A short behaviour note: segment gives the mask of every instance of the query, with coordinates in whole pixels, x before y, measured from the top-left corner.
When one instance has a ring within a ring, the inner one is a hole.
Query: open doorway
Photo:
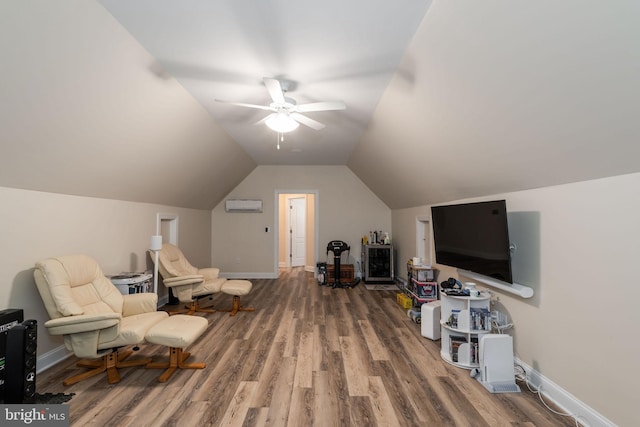
[[[178,224],[179,219],[178,215],[174,214],[164,213],[158,213],[157,216],[156,234],[161,235],[163,239],[163,243],[170,243],[177,246],[178,244]]]
[[[179,218],[177,214],[167,213],[157,213],[156,235],[162,235],[162,243],[170,243],[177,246],[178,244],[178,234]],[[162,306],[166,304],[176,305],[179,301],[174,296],[172,292],[164,286],[164,284],[160,277],[158,277],[158,306]]]
[[[315,272],[315,264],[317,249],[317,192],[305,192],[285,191],[276,193],[278,205],[276,242],[277,254],[276,267],[280,268],[303,267],[307,271]]]
[[[433,265],[431,245],[431,229],[430,218],[423,216],[418,216],[416,219],[416,256],[420,258],[422,262],[428,265]]]

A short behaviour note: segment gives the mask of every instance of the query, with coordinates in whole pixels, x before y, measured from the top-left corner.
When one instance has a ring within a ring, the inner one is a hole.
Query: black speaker
[[[9,329],[18,324],[23,322],[23,309],[7,309],[5,310],[0,310],[0,403],[4,403],[5,394],[4,390],[6,367],[6,360],[7,336]]]
[[[37,339],[37,320],[27,320],[15,326],[8,330],[7,339],[6,370],[5,379],[5,403],[10,404],[35,403],[36,387],[36,361]]]

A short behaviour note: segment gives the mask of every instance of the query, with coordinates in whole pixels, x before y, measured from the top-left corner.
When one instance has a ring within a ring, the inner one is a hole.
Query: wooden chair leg
[[[108,384],[118,383],[120,380],[118,369],[122,368],[146,365],[153,360],[150,358],[139,358],[125,361],[133,352],[131,349],[120,351],[115,351],[103,356],[99,359],[95,360],[80,360],[75,366],[86,368],[90,370],[69,378],[63,381],[63,386],[68,386],[83,380],[105,372],[107,373]]]
[[[195,312],[214,313],[217,311],[216,309],[212,308],[201,307],[198,300],[192,302],[192,308]]]
[[[178,369],[204,369],[207,365],[204,363],[183,363],[190,356],[190,352],[184,352],[182,348],[170,347],[170,356],[168,362],[156,362],[147,364],[146,368],[156,369],[157,368],[166,370],[158,379],[159,382],[166,382],[173,374]]]
[[[76,383],[102,373],[106,371],[106,364],[99,360],[99,366],[95,367],[95,368],[77,375],[71,377],[63,381],[63,386],[69,386]],[[89,366],[79,364],[76,366],[87,367]]]
[[[210,308],[201,307],[198,300],[190,302],[188,307],[184,309],[167,311],[170,315],[175,314],[183,314],[192,315],[196,312],[215,313],[217,310]]]
[[[240,311],[252,312],[256,309],[252,307],[245,307],[241,305],[240,298],[239,296],[233,296],[232,305],[232,307],[227,309],[219,309],[219,311],[226,312],[230,312],[229,316],[234,316]]]
[[[117,369],[118,356],[113,354],[115,353],[111,353],[105,356],[106,360],[106,368],[108,383],[112,384],[120,382],[120,376]]]

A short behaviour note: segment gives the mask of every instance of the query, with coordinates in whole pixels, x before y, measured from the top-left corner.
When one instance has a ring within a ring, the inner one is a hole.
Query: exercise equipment
[[[350,246],[346,242],[338,240],[333,240],[328,243],[327,248],[327,256],[328,258],[329,252],[333,252],[334,262],[334,280],[332,288],[351,288],[358,284],[360,280],[359,278],[355,278],[353,282],[345,283],[342,282],[340,269],[341,263],[341,257],[344,252],[346,252],[348,257],[350,253]]]

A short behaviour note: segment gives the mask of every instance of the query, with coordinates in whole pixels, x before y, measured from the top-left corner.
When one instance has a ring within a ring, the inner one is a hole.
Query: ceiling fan
[[[263,80],[272,101],[269,105],[260,105],[228,101],[216,99],[217,102],[222,102],[240,106],[271,111],[270,115],[257,122],[257,124],[264,123],[273,130],[279,133],[286,133],[295,130],[301,124],[316,130],[323,129],[325,125],[300,113],[321,111],[342,110],[347,106],[341,101],[335,101],[317,102],[298,105],[294,99],[285,97],[286,90],[288,85],[282,83],[277,79],[265,77]]]

